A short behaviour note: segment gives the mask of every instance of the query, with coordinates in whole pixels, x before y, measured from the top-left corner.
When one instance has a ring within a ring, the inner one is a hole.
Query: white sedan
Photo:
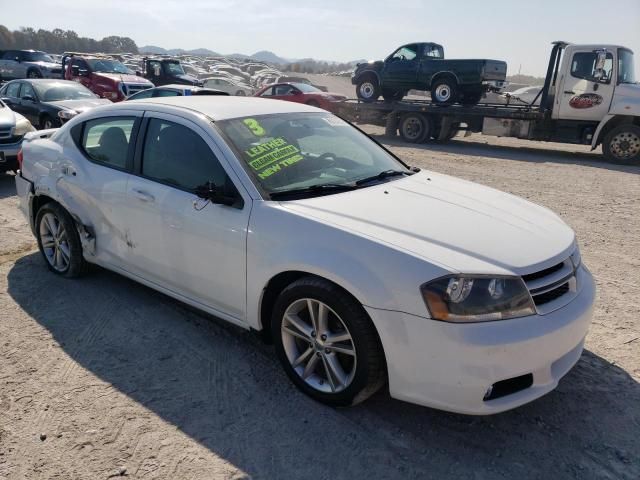
[[[392,397],[445,410],[473,414],[490,414],[516,407],[550,392],[579,359],[592,315],[595,282],[581,260],[574,232],[553,212],[514,196],[442,174],[411,168],[354,127],[325,111],[297,103],[234,97],[174,97],[121,103],[95,109],[73,119],[59,129],[34,135],[23,145],[22,168],[16,180],[21,206],[31,225],[47,267],[58,276],[76,277],[86,272],[88,263],[96,263],[239,326],[264,332],[272,341],[285,371],[295,385],[314,399],[333,405],[351,405],[367,398],[387,381]]]

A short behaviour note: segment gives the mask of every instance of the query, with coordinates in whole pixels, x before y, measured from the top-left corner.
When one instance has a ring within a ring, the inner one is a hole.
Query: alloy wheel
[[[45,257],[50,265],[58,272],[64,272],[69,268],[70,258],[70,248],[67,233],[64,227],[58,218],[52,213],[46,213],[42,218],[39,227],[40,238]]]
[[[450,100],[451,96],[451,89],[448,85],[444,84],[438,85],[435,91],[435,95],[438,102],[446,102]]]
[[[375,90],[375,86],[370,82],[365,82],[360,85],[360,93],[362,98],[368,99],[373,97]]]
[[[620,159],[628,159],[640,154],[640,137],[632,132],[622,132],[614,136],[610,144],[611,153],[616,157]]]
[[[289,363],[300,378],[308,385],[318,391],[326,393],[336,393],[344,390],[352,383],[356,371],[357,357],[354,342],[348,329],[342,319],[326,304],[316,299],[304,298],[295,301],[286,309],[281,326],[282,343]]]

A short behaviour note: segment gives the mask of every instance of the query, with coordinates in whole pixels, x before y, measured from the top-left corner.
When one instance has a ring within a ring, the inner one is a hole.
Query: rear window
[[[85,122],[81,142],[81,146],[87,156],[93,161],[109,167],[123,170],[127,168],[129,159],[132,155],[133,142],[132,141],[132,134],[136,119],[135,117],[110,117],[108,118],[96,119]]]

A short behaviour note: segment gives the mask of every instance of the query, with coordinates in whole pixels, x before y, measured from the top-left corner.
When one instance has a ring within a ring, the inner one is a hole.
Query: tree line
[[[98,40],[86,37],[81,37],[75,32],[71,30],[54,29],[50,31],[42,29],[36,30],[32,28],[22,27],[18,30],[12,31],[0,24],[0,50],[15,49],[32,49],[57,54],[69,51],[75,51],[91,53],[99,52],[106,53],[138,53],[138,48],[134,40],[128,37],[111,36]]]
[[[313,74],[330,73],[335,73],[352,70],[355,66],[355,62],[343,63],[337,63],[322,61],[318,61],[311,59],[294,62],[286,65],[288,71],[299,73],[309,73]]]

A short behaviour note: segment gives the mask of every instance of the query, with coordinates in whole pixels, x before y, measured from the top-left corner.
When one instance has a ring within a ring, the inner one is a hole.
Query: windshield
[[[61,82],[49,83],[33,82],[32,85],[35,88],[39,98],[44,102],[50,102],[68,100],[83,100],[97,98],[90,90],[80,84],[73,82]]]
[[[42,52],[24,52],[24,60],[32,62],[42,62],[55,63],[52,57]]]
[[[629,50],[623,49],[619,50],[618,60],[619,68],[618,79],[619,83],[636,83],[635,73],[634,58],[633,53]]]
[[[244,166],[259,187],[269,194],[312,187],[319,185],[348,185],[388,170],[399,170],[410,174],[407,168],[364,134],[337,117],[327,113],[290,113],[256,116],[220,121],[216,124],[236,151]]]
[[[184,75],[185,73],[184,69],[183,69],[181,64],[177,62],[166,62],[165,61],[164,66],[165,73],[172,75]]]
[[[95,72],[112,73],[128,74],[129,72],[128,68],[120,62],[115,60],[105,59],[88,59],[87,62],[91,70]]]
[[[322,92],[321,90],[311,85],[309,85],[302,83],[294,83],[293,85],[301,91],[305,93],[311,93]]]

